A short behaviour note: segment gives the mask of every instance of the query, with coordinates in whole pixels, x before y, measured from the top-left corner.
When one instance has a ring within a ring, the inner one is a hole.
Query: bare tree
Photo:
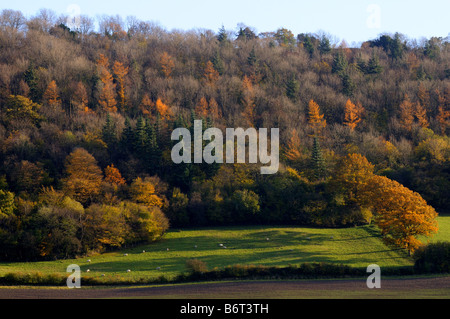
[[[8,27],[13,28],[19,30],[23,29],[25,27],[26,19],[22,13],[23,12],[7,9],[3,9],[0,15],[0,26],[3,27]]]

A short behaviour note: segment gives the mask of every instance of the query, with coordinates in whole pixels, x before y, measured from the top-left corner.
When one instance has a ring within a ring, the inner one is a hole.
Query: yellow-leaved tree
[[[143,179],[139,177],[134,180],[130,186],[130,193],[132,200],[136,202],[144,205],[149,207],[154,206],[161,208],[163,204],[163,200],[156,194],[156,190],[155,186],[150,178]]]
[[[83,204],[87,204],[100,193],[101,185],[103,177],[102,171],[98,165],[94,157],[82,148],[77,148],[66,157],[66,172],[67,176],[63,181],[63,187],[66,194]]]

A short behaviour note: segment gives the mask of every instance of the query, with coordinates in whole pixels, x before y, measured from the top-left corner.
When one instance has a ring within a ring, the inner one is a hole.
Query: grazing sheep
[[[223,244],[219,244],[220,247],[223,247]]]
[[[128,254],[126,253],[124,254],[122,255],[124,256],[128,256]]]
[[[129,268],[127,271],[128,273],[132,271],[130,270]]]
[[[156,267],[156,270],[160,270],[161,268],[160,267]]]
[[[267,238],[265,239],[268,241],[271,239]]]
[[[145,253],[147,251],[143,250],[142,253]]]
[[[87,269],[86,272],[90,272],[90,269]]]
[[[89,259],[86,261],[89,263],[91,263],[91,260]]]

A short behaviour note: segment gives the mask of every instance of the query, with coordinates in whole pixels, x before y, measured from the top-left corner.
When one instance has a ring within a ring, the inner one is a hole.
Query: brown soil
[[[56,289],[42,288],[0,288],[0,299],[64,299],[143,298],[147,297],[160,299],[171,298],[181,298],[185,299],[206,298],[241,298],[246,295],[246,299],[261,298],[261,291],[265,299],[278,298],[284,298],[291,294],[295,296],[298,291],[312,291],[316,294],[321,291],[334,291],[338,290],[355,292],[368,290],[365,280],[320,280],[318,281],[260,281],[204,283],[185,285],[174,285],[150,287],[98,288],[83,287],[79,289],[60,288]],[[441,277],[437,278],[397,279],[382,279],[382,291],[401,291],[450,289],[450,277]]]

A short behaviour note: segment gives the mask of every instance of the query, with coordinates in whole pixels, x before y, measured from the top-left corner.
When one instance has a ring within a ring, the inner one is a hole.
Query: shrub
[[[190,259],[186,261],[186,267],[190,273],[203,273],[209,271],[205,262],[198,259]]]
[[[417,272],[426,273],[446,273],[450,272],[450,242],[437,242],[439,243],[434,243],[423,246],[416,250],[413,256],[415,261],[414,268]]]

